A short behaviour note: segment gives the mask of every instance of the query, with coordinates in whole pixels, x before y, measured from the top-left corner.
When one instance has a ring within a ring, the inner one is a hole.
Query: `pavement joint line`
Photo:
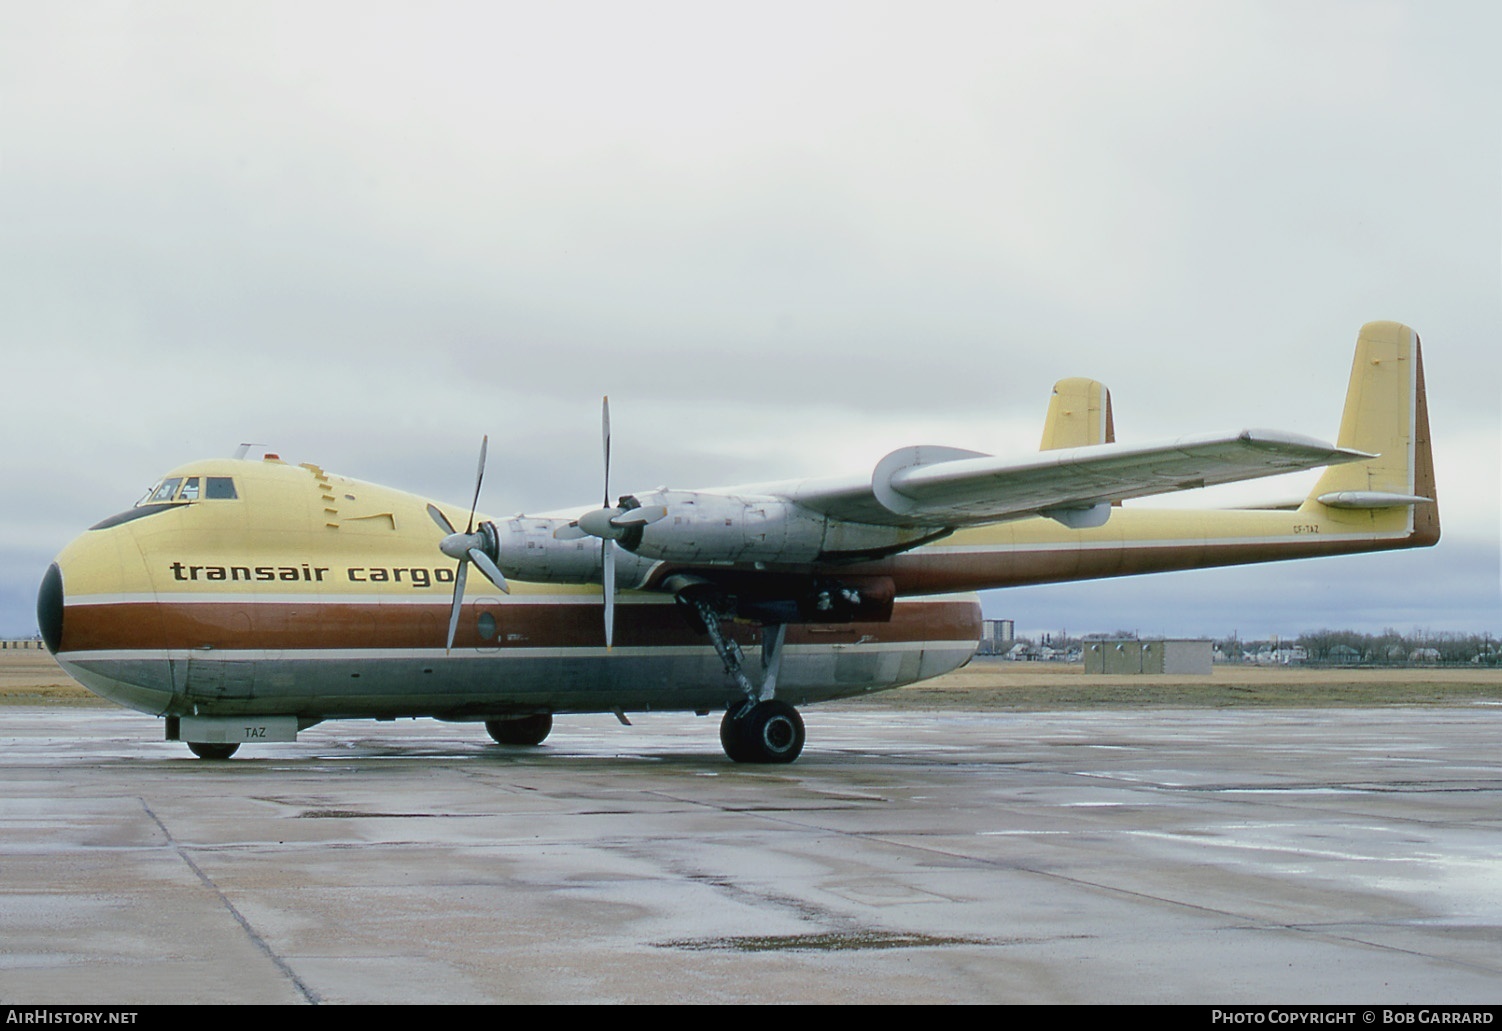
[[[212,891],[254,944],[262,951],[293,985],[302,997],[311,1005],[320,1005],[321,998],[305,984],[292,969],[257,932],[246,917],[242,914],[217,885],[192,858],[184,847],[177,842],[170,831],[144,798],[138,797],[138,801],[145,812],[161,831],[172,849],[207,888]]]

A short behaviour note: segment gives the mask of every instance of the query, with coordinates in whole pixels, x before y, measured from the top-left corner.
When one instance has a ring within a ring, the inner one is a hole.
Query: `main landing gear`
[[[763,627],[761,654],[762,675],[759,687],[753,684],[744,669],[744,655],[738,643],[722,632],[719,615],[711,599],[702,593],[685,592],[679,595],[680,601],[694,609],[724,665],[725,673],[734,680],[746,697],[744,702],[731,704],[721,722],[720,739],[726,755],[733,761],[743,763],[788,763],[799,757],[805,741],[805,727],[794,706],[774,697],[786,634],[786,624],[768,624]]]
[[[796,709],[784,701],[774,699],[760,702],[733,706],[725,713],[720,726],[720,740],[726,755],[733,761],[743,763],[790,763],[799,756],[805,741],[804,724]]]

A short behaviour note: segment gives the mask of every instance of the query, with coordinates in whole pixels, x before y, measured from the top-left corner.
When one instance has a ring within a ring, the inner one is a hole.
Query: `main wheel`
[[[486,730],[496,743],[511,745],[537,745],[546,739],[552,728],[552,715],[544,713],[520,718],[489,720],[485,722]]]
[[[732,705],[724,714],[720,727],[720,739],[724,753],[734,762],[751,762],[749,746],[744,742],[745,734],[744,722],[734,718],[740,706]]]
[[[794,707],[785,702],[774,699],[753,705],[750,710],[737,717],[738,707],[732,707],[723,718],[720,732],[722,747],[732,761],[744,763],[790,763],[799,756],[805,741],[805,729],[802,719]]]
[[[235,754],[239,747],[239,743],[227,743],[187,742],[188,747],[198,758],[213,760],[226,760]]]

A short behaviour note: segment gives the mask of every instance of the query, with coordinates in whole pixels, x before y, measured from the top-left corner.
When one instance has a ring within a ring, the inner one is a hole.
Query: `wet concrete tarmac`
[[[1502,1002],[1502,773],[1497,751],[1499,709],[920,714],[810,708],[805,757],[791,767],[735,767],[718,752],[716,719],[644,715],[629,729],[606,717],[564,717],[543,748],[491,746],[481,727],[423,722],[330,724],[305,732],[298,743],[245,749],[231,762],[207,763],[160,739],[160,722],[123,712],[7,709],[0,716],[0,1003],[971,1002]]]

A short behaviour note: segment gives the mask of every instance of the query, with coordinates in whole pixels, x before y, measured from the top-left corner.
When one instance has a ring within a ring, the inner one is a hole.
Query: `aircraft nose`
[[[38,626],[45,645],[50,653],[56,655],[59,650],[62,637],[64,609],[64,594],[61,570],[58,564],[53,562],[45,573],[38,593],[37,606]]]

